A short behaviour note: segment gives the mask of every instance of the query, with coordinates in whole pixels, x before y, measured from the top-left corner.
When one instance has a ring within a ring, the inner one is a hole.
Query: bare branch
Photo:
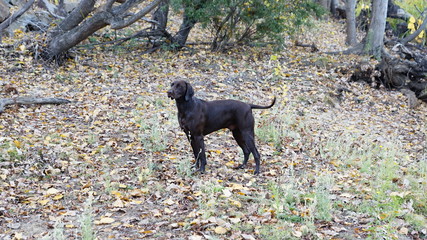
[[[137,13],[133,15],[129,18],[118,21],[115,21],[111,23],[111,28],[114,29],[121,29],[126,27],[132,24],[137,21],[150,12],[163,1],[161,0],[155,0],[152,2],[147,6],[143,9]]]
[[[53,30],[52,36],[54,36],[62,32],[65,32],[70,30],[79,24],[93,11],[96,0],[82,0],[74,10]]]
[[[0,24],[0,43],[1,41],[1,32],[5,29],[12,23],[21,16],[31,7],[35,0],[29,0],[22,8],[9,17],[4,21]]]

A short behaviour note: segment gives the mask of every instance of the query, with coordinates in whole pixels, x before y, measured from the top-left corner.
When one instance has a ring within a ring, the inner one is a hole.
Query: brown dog
[[[176,81],[171,84],[171,88],[167,93],[168,97],[175,100],[178,111],[178,118],[179,124],[187,136],[191,144],[196,162],[196,168],[202,173],[205,171],[206,159],[205,153],[204,136],[210,133],[226,127],[231,130],[236,141],[243,151],[244,155],[244,161],[238,168],[243,168],[247,163],[250,153],[252,153],[254,157],[256,165],[255,174],[260,173],[260,155],[255,145],[254,136],[254,118],[252,114],[252,109],[264,109],[271,108],[275,102],[275,97],[269,106],[262,106],[250,104],[235,100],[226,100],[206,101],[193,97],[194,91],[191,85],[184,81]]]

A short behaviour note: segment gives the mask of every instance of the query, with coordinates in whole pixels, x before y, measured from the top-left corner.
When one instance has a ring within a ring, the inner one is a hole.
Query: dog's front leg
[[[191,135],[191,144],[196,162],[196,169],[197,167],[201,174],[205,172],[206,159],[205,150],[204,140],[203,135],[196,135],[198,136]]]

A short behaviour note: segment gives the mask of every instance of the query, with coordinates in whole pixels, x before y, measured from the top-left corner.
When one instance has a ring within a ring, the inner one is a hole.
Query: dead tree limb
[[[9,17],[4,21],[0,24],[0,43],[1,41],[1,32],[5,29],[18,18],[22,15],[31,7],[35,0],[29,0],[22,8]]]
[[[59,98],[47,98],[27,97],[18,97],[14,98],[10,98],[0,99],[0,114],[3,113],[6,106],[16,104],[21,105],[42,104],[42,105],[47,104],[63,104],[70,103],[70,101],[65,99]]]

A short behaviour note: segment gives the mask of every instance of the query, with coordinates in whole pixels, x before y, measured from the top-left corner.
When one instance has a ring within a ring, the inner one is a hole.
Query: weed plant
[[[426,192],[426,165],[425,161],[417,163],[404,154],[402,145],[396,140],[391,140],[383,144],[379,144],[368,137],[360,134],[352,133],[343,133],[343,134],[325,142],[319,149],[320,157],[328,162],[332,163],[344,172],[359,172],[361,174],[361,183],[360,187],[371,189],[360,203],[353,206],[345,205],[356,212],[368,214],[374,219],[369,230],[372,238],[376,238],[380,236],[387,238],[396,234],[396,229],[392,226],[395,219],[404,217],[409,222],[414,222],[414,228],[427,221],[425,217],[427,197]],[[355,194],[360,194],[360,189],[353,189]],[[407,166],[412,166],[407,170],[403,171]],[[317,201],[322,198],[316,198]]]
[[[333,178],[327,175],[323,175],[319,177],[318,176],[314,191],[314,210],[315,218],[319,220],[328,221],[330,221],[332,217],[332,206],[330,192],[329,192],[333,185]]]
[[[95,233],[93,224],[94,224],[93,220],[92,205],[92,197],[89,197],[86,201],[84,205],[84,209],[81,217],[80,220],[81,240],[92,240],[96,239],[96,235]]]
[[[255,129],[257,138],[261,141],[272,144],[276,149],[278,151],[282,151],[282,148],[288,145],[292,146],[297,145],[301,142],[301,136],[297,129],[304,129],[303,123],[298,122],[295,115],[291,113],[291,108],[287,106],[287,109],[275,109],[271,110],[271,114],[267,117],[261,117],[259,125]]]

